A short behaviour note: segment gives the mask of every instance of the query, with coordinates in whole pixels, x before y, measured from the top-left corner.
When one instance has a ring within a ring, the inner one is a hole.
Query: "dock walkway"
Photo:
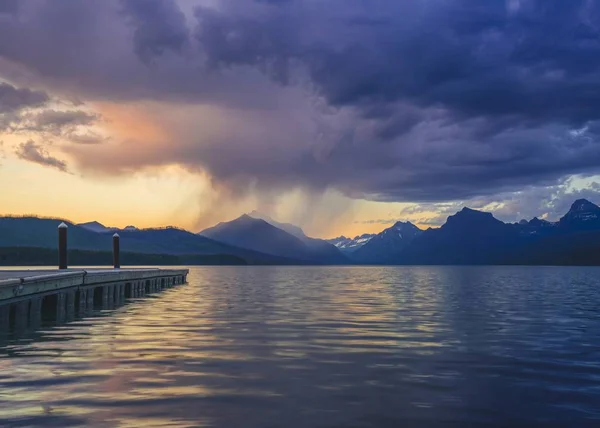
[[[76,269],[54,270],[0,270],[0,332],[10,325],[28,324],[32,325],[41,321],[42,316],[54,318],[60,320],[75,314],[82,315],[96,307],[108,308],[120,305],[128,298],[134,298],[161,291],[162,289],[185,283],[189,271],[185,269],[164,269],[140,268],[138,269]]]

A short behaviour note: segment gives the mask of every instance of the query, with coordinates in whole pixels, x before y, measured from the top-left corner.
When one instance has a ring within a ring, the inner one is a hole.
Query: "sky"
[[[96,220],[111,226],[176,226],[196,231],[256,209],[282,221],[297,223],[310,235],[320,237],[378,232],[399,220],[409,220],[423,227],[435,227],[464,206],[491,211],[504,222],[537,217],[557,220],[579,196],[600,203],[600,0],[1,0],[0,13],[0,214],[29,214],[65,218],[78,222]]]

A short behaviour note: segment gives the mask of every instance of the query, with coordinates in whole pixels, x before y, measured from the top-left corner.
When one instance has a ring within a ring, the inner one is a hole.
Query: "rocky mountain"
[[[363,263],[392,263],[400,257],[402,253],[423,231],[410,222],[403,222],[399,221],[389,228],[371,238],[360,248],[353,252],[351,256],[353,260]]]
[[[275,226],[262,219],[255,218],[248,215],[243,215],[238,218],[228,222],[224,222],[200,232],[200,235],[213,239],[217,241],[260,252],[318,264],[333,264],[346,263],[347,259],[333,245],[321,240],[305,237],[299,237]]]
[[[408,264],[482,264],[493,263],[506,252],[519,243],[520,236],[519,231],[512,226],[497,219],[490,213],[465,208],[459,212],[449,217],[444,225],[437,229],[430,229],[424,232],[408,247],[400,255],[396,260],[397,263]]]
[[[113,232],[117,230],[117,228],[107,227],[100,223],[96,221],[90,221],[92,222],[81,223],[76,225],[78,226],[89,231],[97,233],[108,233]]]
[[[516,229],[524,236],[543,236],[554,233],[558,230],[556,222],[550,222],[546,220],[539,219],[536,217],[529,221],[523,220],[515,225]]]
[[[349,262],[343,252],[356,264],[485,264],[600,265],[600,207],[582,198],[574,202],[569,210],[560,220],[553,222],[537,218],[513,224],[504,223],[488,213],[465,208],[449,218],[440,228],[422,231],[409,222],[399,222],[377,235],[364,235],[351,239],[341,237],[329,242],[307,237],[300,228],[268,219],[273,223],[246,215],[203,231],[201,235],[175,228],[149,229],[140,230],[134,227],[120,229],[122,251],[143,254],[185,256],[185,260],[199,260],[200,255],[231,256],[242,259],[249,264],[341,264]],[[57,249],[57,226],[64,220],[29,217],[0,217],[0,248],[28,248]],[[68,222],[69,249],[77,250],[110,252],[112,243],[111,234],[114,230],[94,221],[78,225]]]
[[[410,242],[399,241],[394,248],[394,241],[387,247],[383,243],[376,248],[376,243],[383,242],[394,237],[394,228],[390,228],[373,238],[354,255],[354,260],[366,263],[397,264],[588,264],[600,264],[600,207],[584,199],[575,201],[568,212],[559,221],[555,222],[534,218],[529,221],[524,220],[515,224],[507,224],[495,218],[492,214],[467,208],[449,217],[444,225],[437,229],[429,229],[413,236]]]
[[[341,251],[346,254],[350,254],[354,252],[363,246],[371,240],[377,234],[363,234],[353,238],[349,238],[344,236],[327,240],[331,244],[338,248]]]
[[[564,230],[565,229],[573,231],[592,230],[600,229],[600,207],[584,199],[579,199],[574,202],[569,210],[559,221],[559,227]]]
[[[302,261],[288,259],[281,255],[272,255],[230,245],[220,242],[183,230],[175,228],[149,229],[139,230],[135,228],[119,230],[121,238],[121,252],[126,252],[146,254],[189,255],[229,255],[243,258],[247,262],[251,264],[298,264]],[[57,243],[57,226],[65,220],[59,219],[47,219],[32,217],[0,217],[0,247],[10,248],[23,247],[56,249]],[[97,251],[112,251],[112,243],[111,234],[96,226],[97,232],[82,226],[65,221],[68,226],[68,243],[69,249]]]
[[[122,230],[129,231],[136,230],[140,230],[136,227],[131,225],[127,226],[123,229],[115,227],[107,227],[100,223],[96,221],[90,221],[92,222],[80,223],[76,225],[87,230],[97,233],[113,233],[118,232]]]
[[[326,263],[346,263],[348,261],[336,247],[325,240],[308,237],[301,228],[293,224],[279,222],[267,215],[254,210],[247,216],[257,219],[263,220],[273,226],[286,232],[302,241],[309,249],[315,255]],[[311,254],[311,260],[314,258]]]
[[[600,230],[600,207],[585,199],[579,199],[574,202],[567,213],[556,222],[552,222],[535,218],[529,221],[523,220],[513,226],[524,235],[535,236],[561,235],[583,231]]]
[[[303,240],[308,238],[304,232],[301,228],[293,224],[289,223],[285,223],[279,222],[267,215],[255,210],[248,214],[249,218],[250,217],[263,220],[272,225],[298,238]]]

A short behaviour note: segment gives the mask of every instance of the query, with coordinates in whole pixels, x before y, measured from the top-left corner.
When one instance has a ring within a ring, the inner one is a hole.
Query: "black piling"
[[[116,232],[113,236],[113,265],[115,269],[121,268],[120,267],[120,238],[119,236]]]
[[[58,227],[58,241],[59,263],[59,269],[63,270],[67,268],[67,235],[68,227],[63,221]]]

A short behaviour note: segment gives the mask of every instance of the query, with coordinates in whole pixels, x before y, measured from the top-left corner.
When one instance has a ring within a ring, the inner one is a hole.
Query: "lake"
[[[600,426],[600,268],[528,267],[191,267],[189,283],[68,324],[46,326],[35,332],[5,335],[0,343],[0,426],[132,426],[295,427],[520,426],[543,425]]]

